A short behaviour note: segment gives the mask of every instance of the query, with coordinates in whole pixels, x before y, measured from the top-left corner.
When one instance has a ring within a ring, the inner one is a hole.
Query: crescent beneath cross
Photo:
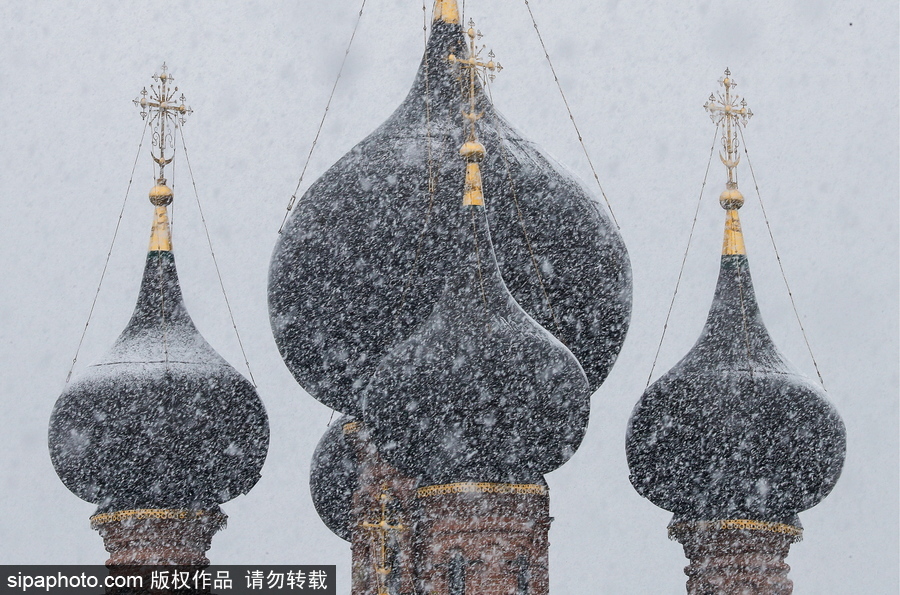
[[[722,162],[728,169],[736,167],[739,163],[741,159],[740,155],[737,155],[737,158],[734,160],[729,160],[724,157],[720,151],[719,155]]]

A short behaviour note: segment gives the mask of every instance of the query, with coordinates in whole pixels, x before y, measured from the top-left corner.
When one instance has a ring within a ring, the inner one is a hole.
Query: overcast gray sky
[[[775,239],[827,389],[848,427],[848,454],[842,479],[824,503],[801,515],[806,535],[789,556],[796,594],[898,592],[898,8],[894,1],[530,1],[534,12],[630,251],[636,285],[632,327],[618,363],[594,398],[589,433],[574,459],[548,477],[552,492],[551,577],[553,593],[682,593],[685,561],[680,546],[665,537],[670,515],[638,496],[628,483],[623,444],[628,415],[645,386],[673,290],[710,150],[714,127],[701,107],[728,66],[754,113],[745,135]],[[243,2],[2,2],[0,6],[0,159],[6,220],[0,291],[0,395],[4,411],[0,442],[0,563],[103,563],[102,539],[87,526],[94,507],[69,493],[52,470],[46,446],[47,421],[77,347],[124,196],[143,125],[132,101],[165,59],[195,112],[184,129],[197,185],[246,352],[271,419],[272,441],[262,480],[251,493],[224,505],[230,526],[214,538],[210,556],[215,563],[335,563],[342,572],[339,592],[349,592],[350,547],[329,532],[314,513],[308,493],[308,461],[331,413],[299,389],[281,361],[269,331],[265,292],[268,263],[277,230],[313,136],[359,9],[359,0]],[[407,93],[423,49],[423,7],[415,0],[369,0],[304,188],[389,115]],[[597,191],[521,0],[467,0],[466,7],[505,68],[493,86],[494,102],[512,123]],[[145,195],[153,183],[149,156],[141,155],[109,270],[75,373],[110,347],[132,313],[153,213]],[[175,158],[174,243],[187,306],[201,332],[238,370],[245,371],[217,282],[183,158]],[[724,216],[715,199],[726,179],[722,165],[714,161],[683,280],[655,376],[667,370],[689,349],[700,332],[714,288]],[[752,271],[764,318],[781,350],[810,376],[815,374],[793,314],[747,169],[739,172],[747,202],[742,214]]]

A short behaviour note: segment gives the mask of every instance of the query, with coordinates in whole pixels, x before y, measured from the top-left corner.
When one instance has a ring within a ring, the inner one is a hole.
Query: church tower
[[[579,446],[587,427],[591,394],[604,381],[623,343],[631,308],[631,276],[627,252],[614,224],[589,193],[506,121],[489,101],[484,85],[500,68],[491,55],[483,56],[473,22],[463,28],[456,0],[437,0],[424,58],[409,94],[393,115],[317,180],[299,200],[276,244],[270,268],[269,303],[273,334],[289,370],[314,398],[344,414],[324,435],[312,458],[311,491],[318,513],[333,532],[352,543],[354,595],[548,593],[549,490],[543,475],[565,463]]]
[[[68,385],[55,404],[49,426],[49,452],[59,478],[75,495],[99,506],[90,524],[99,531],[110,554],[107,565],[205,565],[212,536],[225,526],[226,517],[219,505],[249,491],[256,483],[268,449],[269,433],[267,413],[254,387],[219,355],[198,332],[185,307],[175,265],[168,211],[174,197],[163,172],[173,158],[165,155],[172,142],[173,127],[190,111],[182,99],[174,99],[173,80],[164,65],[149,93],[145,89],[137,103],[153,128],[158,177],[149,197],[155,211],[144,272],[134,314],[109,352]]]
[[[737,131],[752,115],[745,102],[733,93],[734,82],[727,69],[723,81],[724,93],[711,97],[705,107],[722,128],[727,181],[719,200],[727,215],[718,282],[707,320],[698,341],[683,359],[644,392],[631,416],[625,445],[634,489],[655,504],[674,513],[668,535],[682,544],[690,563],[686,569],[688,594],[791,594],[792,586],[784,560],[792,543],[803,537],[798,513],[816,505],[832,490],[841,472],[845,454],[845,425],[821,388],[794,368],[775,347],[763,322],[753,288],[739,215],[744,200],[737,183]]]

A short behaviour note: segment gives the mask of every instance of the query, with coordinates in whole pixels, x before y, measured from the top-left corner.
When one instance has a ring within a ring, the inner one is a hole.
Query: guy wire
[[[214,251],[209,230],[203,212],[191,166],[182,127],[176,126],[181,139],[182,145],[192,184],[198,209],[210,251],[215,270],[219,281],[220,286],[233,328],[252,383],[255,389],[257,387],[234,317]]]
[[[145,120],[141,138],[139,144],[124,197],[115,227],[114,232],[104,264],[94,297],[92,301],[88,316],[69,370],[65,380],[65,384],[69,383],[88,329],[99,295],[117,237],[129,194],[140,153],[145,136],[149,121]]]
[[[713,155],[720,127],[721,126],[717,124],[714,134],[707,165],[700,191],[686,247],[683,256],[675,287],[666,316],[662,333],[646,383],[645,390],[649,385],[653,375],[667,330],[668,325],[682,277],[699,213],[703,194],[707,181]]]
[[[530,16],[545,56],[551,70],[552,74],[578,138],[580,144],[587,160],[595,180],[596,181],[617,230],[621,229],[614,214],[611,204],[602,186],[592,160],[589,154],[581,134],[554,67],[532,11],[528,0],[523,0]]]
[[[766,212],[761,196],[755,174],[741,127],[737,126],[753,181],[756,193],[776,257],[782,277],[784,283],[800,330],[818,377],[823,388],[827,392],[825,385],[824,380],[813,352],[799,314],[783,265]]]
[[[297,199],[297,195],[303,180],[330,108],[335,92],[337,86],[340,79],[361,20],[366,2],[366,0],[362,0],[357,19],[347,46],[336,78],[333,85],[313,141],[311,145],[294,192],[291,197],[278,233],[281,234],[288,217]]]

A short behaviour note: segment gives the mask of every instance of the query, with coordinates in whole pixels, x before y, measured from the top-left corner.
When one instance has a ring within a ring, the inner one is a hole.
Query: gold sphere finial
[[[723,209],[728,210],[736,210],[741,208],[744,203],[744,198],[741,192],[736,185],[733,186],[729,184],[719,197],[719,202]]]
[[[467,140],[460,148],[459,152],[462,157],[466,159],[467,162],[481,162],[485,156],[486,152],[485,147],[477,140]]]
[[[172,189],[168,187],[165,178],[159,178],[156,185],[151,190],[149,194],[149,200],[154,206],[161,207],[170,205],[173,201],[174,195]]]

